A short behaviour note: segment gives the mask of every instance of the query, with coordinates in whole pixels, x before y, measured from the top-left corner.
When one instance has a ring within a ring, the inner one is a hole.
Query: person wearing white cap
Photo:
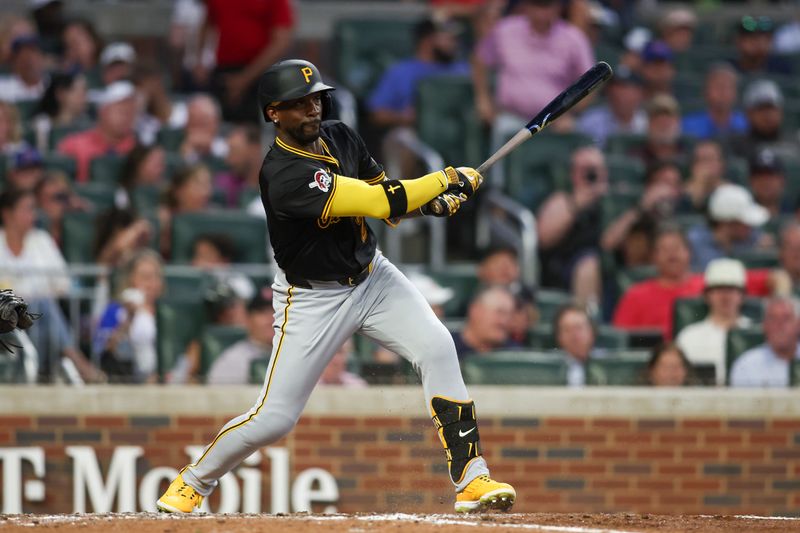
[[[677,337],[676,342],[693,365],[713,365],[715,370],[715,380],[718,385],[725,385],[726,359],[726,337],[729,330],[735,327],[739,328],[750,326],[750,320],[740,314],[744,299],[746,279],[746,272],[743,264],[736,259],[720,258],[710,262],[705,272],[704,298],[708,308],[708,315],[701,321],[692,324],[681,330]]]
[[[695,31],[697,24],[697,17],[694,11],[688,7],[676,7],[665,13],[659,24],[660,37],[675,53],[683,53],[689,51],[693,42]]]
[[[726,184],[717,188],[710,197],[708,209],[709,225],[698,225],[691,228],[687,235],[692,251],[692,271],[703,271],[711,260],[758,248],[767,248],[774,245],[772,236],[759,230],[769,219],[769,211],[756,203],[748,190],[738,185]]]
[[[100,56],[100,63],[102,71],[102,80],[105,86],[118,81],[128,80],[132,77],[133,67],[137,57],[134,48],[129,44],[125,42],[115,42],[107,45],[103,50]]]
[[[110,154],[125,155],[133,149],[136,144],[134,129],[136,118],[135,90],[131,82],[121,81],[107,86],[98,98],[98,120],[96,126],[89,130],[69,135],[58,144],[58,152],[75,158],[77,165],[76,179],[80,182],[88,181],[91,160],[97,157]]]
[[[730,369],[729,384],[733,387],[748,387],[775,388],[788,387],[790,383],[790,369],[793,361],[800,359],[800,305],[795,298],[780,297],[771,299],[766,302],[763,326],[765,337],[765,343],[746,351],[737,358]]]

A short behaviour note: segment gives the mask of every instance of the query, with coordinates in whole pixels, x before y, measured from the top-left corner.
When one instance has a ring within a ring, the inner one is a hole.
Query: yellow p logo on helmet
[[[304,67],[300,70],[303,75],[307,84],[310,83],[310,80],[313,75],[313,70],[309,67]]]

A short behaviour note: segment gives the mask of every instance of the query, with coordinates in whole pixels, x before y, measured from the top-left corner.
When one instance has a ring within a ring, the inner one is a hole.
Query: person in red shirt
[[[239,122],[258,122],[260,118],[256,101],[257,79],[267,68],[281,58],[290,45],[294,20],[294,13],[289,0],[207,0],[207,17],[201,32],[201,50],[205,48],[206,40],[210,38],[212,32],[217,35],[216,66],[210,81],[212,91],[222,105],[223,117],[226,121]],[[201,68],[195,77],[203,78],[206,74]],[[202,79],[196,80],[202,85]]]
[[[693,274],[690,270],[690,247],[683,233],[677,227],[661,230],[655,239],[653,259],[657,270],[657,277],[635,284],[625,293],[617,307],[613,320],[614,326],[627,330],[646,329],[660,329],[666,341],[672,338],[673,324],[673,303],[679,298],[699,297],[703,292],[704,282],[703,273]],[[753,296],[767,296],[777,284],[776,277],[768,270],[751,270],[747,272],[746,293]]]
[[[132,84],[126,81],[118,81],[107,86],[99,99],[98,120],[96,127],[86,131],[72,134],[64,138],[58,146],[58,152],[73,157],[77,164],[76,180],[81,183],[89,181],[91,159],[106,155],[125,155],[133,149],[136,144],[134,129],[136,114],[135,90]]]

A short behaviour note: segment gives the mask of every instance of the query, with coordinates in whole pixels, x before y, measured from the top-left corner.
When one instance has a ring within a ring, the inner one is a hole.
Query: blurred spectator
[[[31,9],[30,13],[37,26],[38,34],[41,36],[45,51],[51,54],[60,53],[62,48],[61,37],[65,22],[64,17],[64,2],[61,0],[30,0]]]
[[[800,52],[800,19],[796,14],[794,20],[788,21],[779,28],[775,33],[773,40],[773,48],[776,54],[794,54]]]
[[[742,74],[773,74],[788,75],[792,74],[792,67],[790,62],[783,58],[772,53],[772,38],[775,27],[774,22],[769,16],[753,16],[747,15],[742,17],[737,25],[736,45],[737,55],[731,62]]]
[[[165,85],[163,69],[158,65],[150,62],[139,62],[134,69],[132,77],[137,93],[139,112],[136,128],[138,136],[143,143],[148,144],[154,143],[161,128],[177,129],[186,126],[188,109],[184,102],[173,102]]]
[[[272,351],[274,315],[271,289],[265,287],[247,303],[247,317],[246,322],[247,338],[234,344],[221,353],[211,366],[207,376],[206,382],[213,385],[230,384],[248,384],[250,380],[250,364],[254,359],[269,357]]]
[[[655,278],[634,284],[623,296],[617,307],[613,320],[615,326],[623,329],[658,328],[666,339],[672,339],[672,310],[675,299],[699,296],[703,291],[704,279],[702,274],[692,274],[690,270],[690,245],[679,228],[665,227],[659,231],[654,242],[653,261],[658,272]],[[765,270],[754,270],[747,273],[746,292],[751,295],[764,296],[776,288],[773,273]]]
[[[224,138],[219,136],[220,118],[220,110],[216,101],[208,95],[199,94],[192,97],[187,104],[187,117],[184,140],[180,148],[181,155],[188,163],[195,163],[209,157],[224,158],[228,149]]]
[[[44,92],[47,80],[47,74],[45,68],[45,60],[38,36],[33,33],[16,37],[11,44],[11,55],[10,60],[11,72],[7,75],[0,76],[0,94],[3,100],[12,103],[16,102],[38,100]]]
[[[438,23],[431,19],[427,19],[418,23],[414,29],[415,53],[413,57],[399,61],[388,67],[369,98],[367,104],[372,122],[382,128],[413,127],[415,123],[415,106],[416,90],[419,82],[428,77],[439,75],[468,75],[470,71],[469,64],[464,61],[457,60],[458,47],[457,34],[458,28],[452,23]]]
[[[792,292],[796,293],[800,292],[800,224],[793,222],[782,228],[780,235],[780,266],[788,275],[791,281]]]
[[[750,158],[758,148],[766,147],[770,148],[783,158],[796,158],[800,147],[800,141],[796,132],[786,131],[783,124],[784,120],[784,100],[782,92],[776,83],[771,80],[755,80],[745,90],[743,100],[747,115],[749,129],[742,135],[731,139],[731,152]]]
[[[134,129],[136,114],[135,90],[130,82],[120,81],[106,87],[99,102],[97,126],[89,130],[69,135],[58,144],[58,152],[76,159],[77,166],[76,181],[81,182],[88,182],[91,159],[112,154],[123,156],[130,152],[136,144]]]
[[[697,16],[691,7],[674,7],[666,12],[661,19],[659,25],[659,29],[660,39],[666,43],[673,52],[680,54],[689,52],[694,40],[694,36],[697,24]]]
[[[568,366],[567,381],[568,386],[582,386],[586,384],[585,366],[589,358],[602,357],[604,352],[595,347],[595,331],[591,319],[583,308],[573,305],[569,305],[559,309],[553,320],[553,335],[557,348],[563,352]]]
[[[216,175],[214,181],[215,189],[225,192],[226,207],[239,207],[242,193],[247,190],[254,191],[259,191],[259,176],[264,157],[262,148],[260,131],[255,126],[248,125],[235,128],[228,135],[226,141],[228,152],[225,158],[226,165],[231,170]]]
[[[480,118],[485,122],[493,125],[492,144],[498,147],[542,109],[551,100],[588,69],[594,63],[594,55],[589,41],[581,31],[569,23],[559,19],[560,6],[558,0],[520,0],[519,13],[502,18],[477,45],[473,65],[476,104]],[[495,69],[497,80],[495,98],[491,96],[488,69]],[[568,126],[570,122],[561,117],[559,127]]]
[[[11,155],[8,167],[8,173],[6,177],[6,185],[10,188],[15,188],[27,191],[33,191],[36,185],[43,177],[45,172],[43,158],[37,149],[26,146],[24,146]]]
[[[206,289],[204,296],[205,317],[207,318],[206,325],[232,326],[246,328],[247,324],[247,313],[246,300],[240,297],[230,285],[223,281],[215,280],[212,286]],[[175,365],[168,373],[166,377],[166,382],[171,384],[200,383],[201,344],[199,339],[195,338],[189,342],[184,352],[178,359]]]
[[[168,41],[175,63],[173,67],[173,86],[183,92],[190,92],[207,89],[207,80],[205,76],[197,80],[192,80],[192,73],[198,70],[205,72],[210,72],[214,64],[215,47],[209,41],[204,47],[201,38],[201,32],[206,16],[206,9],[205,2],[201,0],[177,0],[174,5]]]
[[[689,175],[686,181],[685,190],[695,212],[702,213],[706,212],[709,197],[718,187],[726,182],[725,177],[726,167],[722,149],[719,143],[713,140],[705,140],[697,142],[694,146],[691,163],[689,169]]]
[[[642,50],[641,55],[641,60],[640,73],[644,81],[644,89],[646,98],[652,98],[662,94],[673,95],[673,84],[676,74],[676,69],[674,65],[674,54],[670,47],[662,41],[650,41]]]
[[[120,81],[131,81],[133,77],[133,70],[137,57],[135,50],[129,43],[123,42],[114,42],[105,46],[100,56],[101,78],[103,85],[107,86]]]
[[[118,297],[107,306],[98,324],[93,341],[94,351],[101,363],[102,368],[113,382],[154,383],[157,378],[156,325],[156,303],[164,289],[163,266],[157,253],[151,250],[140,250],[127,259],[121,270],[122,281]]]
[[[73,343],[68,326],[55,298],[68,294],[70,282],[65,261],[54,241],[47,232],[34,227],[36,212],[33,192],[7,188],[0,196],[0,218],[2,225],[0,232],[0,288],[11,288],[29,302],[31,313],[41,313],[42,317],[30,333],[31,339],[40,357],[39,370],[42,379],[49,380],[57,374],[56,358],[64,357],[75,365],[81,377],[87,381],[104,381],[104,376],[86,358]]]
[[[587,37],[593,47],[597,46],[605,37],[604,32],[608,27],[612,33],[619,24],[619,20],[616,14],[596,0],[568,0],[563,3],[562,18],[568,21],[583,32]]]
[[[692,271],[703,271],[712,260],[759,248],[763,249],[774,246],[774,242],[770,234],[762,232],[759,228],[765,224],[769,218],[769,212],[754,201],[749,191],[740,185],[727,184],[719,186],[710,197],[708,211],[709,224],[696,225],[689,229],[687,236],[692,252]]]
[[[600,273],[598,256],[601,226],[601,199],[608,189],[608,173],[602,151],[595,147],[582,147],[573,152],[570,173],[572,188],[571,192],[559,191],[553,193],[545,200],[538,212],[538,235],[542,270],[541,274],[542,286],[567,289],[572,291],[579,305],[596,304],[599,297]]]
[[[234,290],[240,298],[246,301],[251,299],[256,291],[253,282],[244,274],[235,271],[230,268],[236,261],[236,249],[234,243],[226,234],[204,234],[197,237],[193,245],[192,257],[190,264],[194,267],[211,273],[217,280],[224,282]]]
[[[0,65],[8,65],[11,63],[12,47],[12,42],[18,37],[37,33],[33,23],[29,18],[16,15],[8,12],[0,13],[3,16],[0,19]]]
[[[0,155],[5,155],[12,154],[22,148],[22,129],[18,112],[14,104],[0,100]]]
[[[97,233],[93,248],[95,260],[98,264],[113,267],[118,267],[125,255],[145,247],[153,240],[153,227],[148,220],[136,216],[134,212],[128,209],[114,208],[100,214],[96,221]]]
[[[672,218],[677,213],[687,209],[688,201],[682,192],[682,182],[679,168],[673,163],[659,163],[649,169],[646,178],[644,191],[638,204],[630,208],[608,224],[602,235],[600,243],[603,250],[614,253],[618,265],[628,268],[650,264],[653,241],[658,227]]]
[[[700,139],[716,138],[745,132],[747,128],[747,119],[741,111],[736,110],[738,75],[734,68],[728,63],[718,63],[709,67],[706,75],[704,93],[706,108],[702,111],[695,112],[684,116],[682,123],[682,130],[684,134]]]
[[[149,145],[138,144],[127,156],[123,165],[115,197],[115,205],[122,208],[131,207],[134,192],[137,187],[155,187],[160,189],[164,185],[166,170],[166,154],[163,148],[157,145]]]
[[[648,167],[660,162],[669,161],[679,163],[683,163],[688,161],[690,146],[681,136],[681,122],[679,106],[677,101],[673,96],[666,94],[659,94],[650,100],[646,106],[648,117],[648,124],[646,137],[644,145],[636,146],[629,150],[628,155],[639,159]]]
[[[651,386],[662,387],[676,387],[690,385],[691,367],[689,362],[681,349],[671,343],[657,345],[654,349],[647,366],[646,383]]]
[[[60,248],[62,247],[62,228],[64,215],[70,211],[88,209],[89,204],[71,190],[70,182],[64,172],[54,171],[48,171],[37,183],[34,190],[39,211],[44,216],[45,228]]]
[[[754,157],[750,162],[749,186],[755,200],[758,204],[767,209],[771,219],[782,214],[790,213],[794,207],[785,195],[786,179],[782,162],[775,152],[768,148],[762,148],[757,151]]]
[[[173,175],[161,206],[158,210],[159,223],[161,232],[160,245],[164,257],[169,257],[171,248],[171,222],[173,215],[190,212],[199,212],[208,208],[212,192],[211,176],[208,168],[203,165],[193,165],[179,170]]]
[[[606,91],[606,102],[585,111],[577,121],[577,130],[593,138],[594,142],[600,146],[604,145],[608,136],[614,134],[644,134],[647,129],[647,116],[642,104],[644,95],[641,78],[625,66],[621,66],[616,69],[613,77],[609,80]]]
[[[715,377],[717,385],[724,385],[726,374],[726,345],[728,331],[734,328],[750,327],[752,321],[741,315],[741,309],[744,302],[744,294],[746,279],[746,272],[743,264],[738,260],[723,258],[710,261],[705,272],[704,298],[708,308],[708,314],[705,319],[685,327],[677,336],[676,343],[683,351],[692,365],[712,365],[715,370]]]
[[[767,387],[771,388],[788,387],[790,382],[790,368],[793,361],[800,358],[800,346],[798,342],[800,335],[800,328],[798,302],[792,298],[774,298],[766,302],[763,326],[765,338],[765,343],[741,354],[731,366],[730,383],[731,387]]]
[[[62,35],[64,49],[63,54],[63,71],[68,72],[75,72],[84,74],[91,87],[95,88],[101,85],[98,63],[102,42],[91,21],[84,19],[74,19],[66,23]]]
[[[82,74],[62,73],[52,74],[48,85],[40,102],[38,111],[32,121],[35,138],[35,146],[44,153],[50,150],[50,136],[55,128],[80,128],[87,129],[91,123],[87,113],[87,84],[86,79]]]
[[[474,355],[485,354],[495,350],[515,348],[520,346],[509,339],[510,322],[514,308],[514,297],[507,289],[501,286],[492,286],[480,290],[473,299],[468,310],[466,323],[462,331],[452,333],[456,349],[459,359]]]
[[[326,385],[341,386],[353,388],[360,388],[368,386],[366,381],[358,375],[348,371],[347,368],[348,359],[352,358],[354,354],[354,345],[352,339],[348,338],[344,343],[335,353],[328,364],[323,371],[318,383],[322,385]]]
[[[260,114],[256,112],[257,79],[268,67],[283,57],[291,43],[294,14],[290,0],[243,0],[235,3],[225,0],[206,0],[207,16],[202,30],[199,49],[204,49],[214,33],[217,37],[216,66],[211,76],[212,91],[221,104],[224,120],[232,122],[261,122]],[[206,67],[202,62],[195,66],[195,78],[207,78]]]

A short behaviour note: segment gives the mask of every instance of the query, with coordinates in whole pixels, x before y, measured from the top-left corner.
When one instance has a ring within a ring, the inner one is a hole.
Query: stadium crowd
[[[657,18],[637,19],[636,2],[598,2],[591,0],[433,0],[428,18],[404,26],[410,54],[375,68],[369,83],[349,82],[355,75],[318,62],[337,91],[334,114],[357,127],[378,160],[397,159],[405,178],[421,170],[419,159],[393,140],[422,139],[444,154],[453,153],[425,137],[421,92],[441,79],[455,80],[470,88],[460,116],[440,119],[478,132],[483,154],[470,154],[480,162],[598,59],[611,63],[616,73],[605,88],[518,151],[528,157],[521,166],[511,157],[492,168],[486,188],[504,193],[537,215],[538,284],[526,284],[515,242],[475,247],[474,219],[491,213],[468,207],[447,224],[453,242],[469,243],[455,252],[443,271],[409,264],[407,272],[452,333],[468,381],[475,383],[786,387],[800,381],[800,236],[800,38],[800,22],[752,14],[708,22],[689,6],[661,9]],[[277,60],[292,56],[298,15],[289,0],[180,0],[175,3],[171,31],[161,39],[168,61],[144,54],[131,43],[98,33],[91,19],[74,17],[66,1],[31,0],[29,13],[2,13],[0,27],[0,288],[11,287],[43,316],[20,351],[38,359],[39,381],[150,383],[259,383],[271,349],[273,324],[266,222],[258,191],[259,169],[274,134],[257,113],[254,94],[259,74]],[[352,386],[413,380],[413,368],[390,352],[357,337],[338,352],[321,383]],[[20,381],[20,363],[2,359],[2,381]],[[356,113],[348,112],[347,94],[356,97]]]

